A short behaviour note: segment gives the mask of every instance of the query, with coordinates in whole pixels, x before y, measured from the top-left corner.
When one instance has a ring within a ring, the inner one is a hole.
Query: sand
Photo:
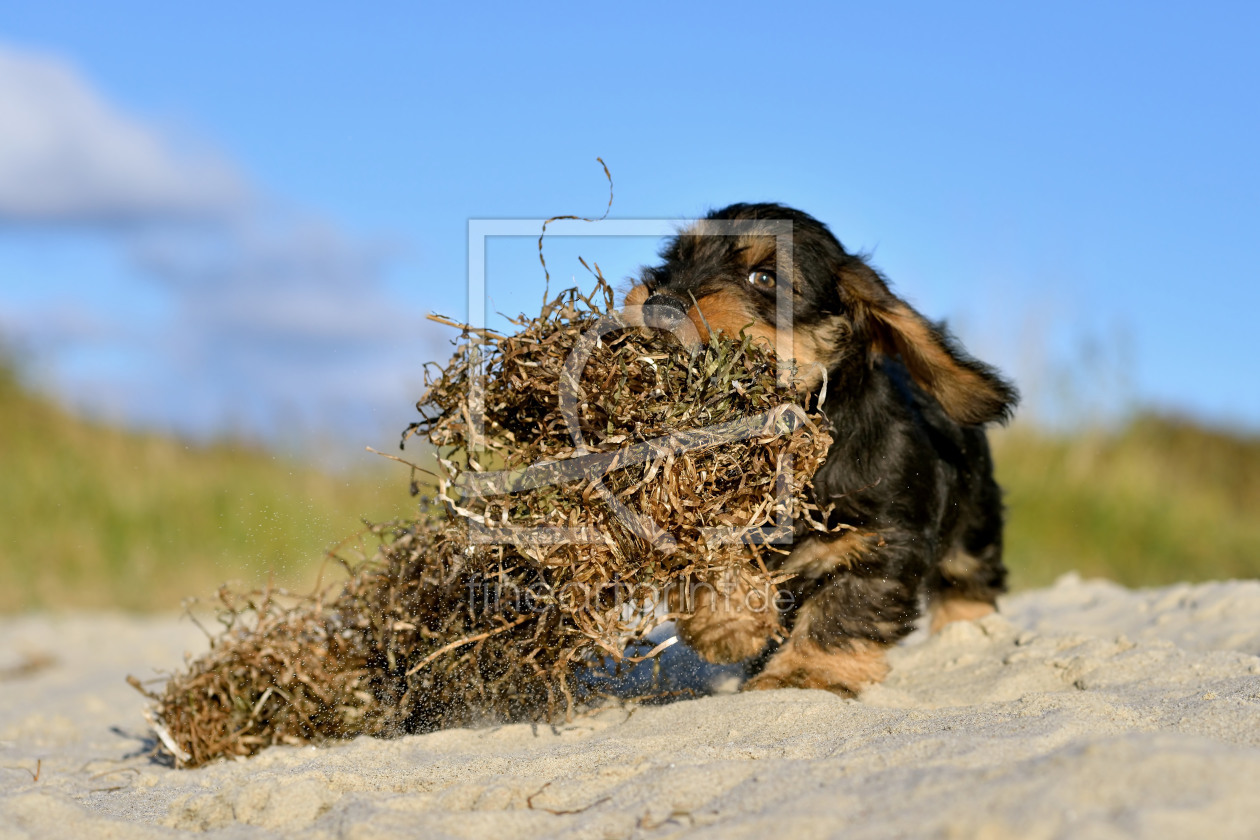
[[[512,725],[314,748],[277,748],[251,759],[187,771],[168,769],[146,758],[153,740],[142,716],[144,701],[122,679],[179,665],[183,652],[204,650],[205,637],[186,620],[109,615],[35,616],[0,620],[0,838],[172,837],[194,832],[225,838],[564,837],[977,837],[981,838],[1260,837],[1260,582],[1229,582],[1135,591],[1069,576],[1053,587],[1007,598],[999,615],[913,638],[893,652],[890,680],[853,701],[814,691],[734,693],[732,669],[700,669],[681,645],[670,649],[665,671],[675,682],[712,685],[722,693],[663,706],[612,706],[560,727]]]

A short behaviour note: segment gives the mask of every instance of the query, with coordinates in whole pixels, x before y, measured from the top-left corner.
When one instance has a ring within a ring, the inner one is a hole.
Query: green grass
[[[1085,577],[1106,577],[1131,586],[1202,580],[1260,576],[1260,439],[1205,428],[1186,421],[1143,414],[1118,431],[1051,436],[1019,428],[994,434],[998,478],[1005,489],[1008,509],[1007,556],[1014,588],[1025,588],[1048,583],[1067,570],[1077,570]]]
[[[102,607],[144,610],[175,610],[184,596],[209,594],[225,579],[309,586],[326,548],[358,530],[362,518],[379,521],[413,511],[405,469],[383,461],[355,473],[333,474],[240,442],[195,446],[168,436],[129,432],[76,417],[21,387],[10,368],[0,363],[0,611]],[[1008,506],[1007,556],[1015,589],[1044,585],[1070,569],[1136,586],[1178,581],[1260,576],[1260,440],[1164,418],[1143,416],[1118,431],[1056,436],[1023,427],[994,433],[995,455]]]
[[[11,368],[0,363],[0,611],[108,607],[135,610],[177,609],[183,596],[211,594],[226,579],[304,587],[311,584],[325,549],[357,530],[363,517],[379,521],[412,511],[406,468],[382,461],[355,473],[332,474],[242,443],[190,444],[168,436],[129,432],[78,418],[21,387]]]

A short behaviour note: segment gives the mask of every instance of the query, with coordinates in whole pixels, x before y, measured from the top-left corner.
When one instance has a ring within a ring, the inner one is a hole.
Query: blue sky
[[[1249,4],[889,4],[639,3],[616,8],[586,4],[382,4],[353,11],[298,4],[49,3],[0,6],[0,330],[28,356],[32,378],[81,408],[145,425],[203,434],[230,429],[271,436],[292,425],[378,443],[410,419],[422,362],[445,356],[447,335],[424,322],[430,309],[463,317],[468,219],[602,213],[608,193],[596,156],[608,161],[616,182],[615,218],[685,218],[734,201],[781,200],[825,220],[849,248],[870,251],[901,293],[931,317],[947,317],[974,352],[1016,375],[1029,395],[1029,415],[1080,418],[1143,404],[1260,430],[1260,389],[1255,388],[1260,276],[1252,251],[1260,236],[1259,7]],[[534,309],[543,287],[532,240],[494,244],[487,281],[495,309]],[[580,274],[578,252],[620,279],[653,256],[655,241],[556,240],[548,247],[556,281]]]

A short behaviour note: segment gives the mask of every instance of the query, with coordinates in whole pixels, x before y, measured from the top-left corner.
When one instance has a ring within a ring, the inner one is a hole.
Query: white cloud
[[[225,422],[272,438],[281,436],[285,424],[358,435],[397,431],[413,418],[424,362],[450,354],[441,329],[427,320],[421,307],[393,296],[383,279],[384,264],[395,249],[390,244],[360,241],[325,223],[289,220],[275,227],[254,222],[246,230],[158,232],[135,246],[136,264],[173,295],[173,307],[165,323],[147,340],[161,351],[151,355],[143,385],[134,392],[133,408],[195,434],[211,431]]]
[[[51,363],[38,366],[54,374],[48,384],[78,409],[116,421],[175,430],[196,437],[212,437],[226,430],[281,442],[302,442],[309,433],[333,433],[349,439],[343,450],[315,453],[330,460],[361,455],[363,443],[387,447],[415,416],[414,403],[421,395],[424,363],[449,356],[452,331],[428,322],[422,308],[393,294],[383,279],[383,265],[394,246],[357,240],[326,224],[307,221],[267,229],[150,231],[132,245],[135,265],[150,289],[160,290],[165,304],[141,319],[126,311],[93,311],[63,300],[54,305],[7,307],[0,298],[0,334],[16,339],[17,347]]]
[[[119,110],[103,98],[73,66],[60,59],[0,46],[0,221],[59,223],[110,223],[224,215],[235,212],[247,202],[249,190],[232,166],[212,153],[181,147],[172,136]]]
[[[298,210],[281,211],[285,203],[248,188],[229,162],[181,150],[161,132],[124,114],[63,61],[0,47],[0,223],[11,221],[8,237],[26,236],[26,223],[39,223],[42,230],[78,232],[86,225],[101,225],[133,270],[115,279],[113,293],[86,306],[74,303],[73,285],[6,302],[0,286],[0,330],[44,359],[61,393],[79,408],[142,425],[156,425],[209,436],[226,429],[277,439],[293,426],[364,436],[396,431],[412,419],[424,362],[450,354],[418,302],[393,297],[385,280],[394,244],[360,238]],[[58,237],[53,247],[73,248],[76,237]]]
[[[398,312],[418,317],[413,309],[385,301],[380,277],[393,249],[387,243],[357,241],[330,224],[309,220],[288,220],[277,224],[265,224],[255,217],[247,227],[215,230],[167,231],[141,238],[134,251],[137,264],[179,295],[183,307],[202,327],[298,344],[306,341],[377,342],[399,335]]]

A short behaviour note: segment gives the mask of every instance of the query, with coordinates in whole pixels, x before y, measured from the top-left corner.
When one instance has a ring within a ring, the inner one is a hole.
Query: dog
[[[978,619],[994,611],[1008,575],[1002,561],[1003,509],[984,426],[1008,420],[1018,400],[1017,390],[992,367],[970,356],[942,325],[931,322],[891,291],[888,281],[860,255],[848,252],[823,222],[778,203],[727,206],[666,241],[659,265],[646,267],[624,298],[624,312],[635,311],[645,326],[690,332],[702,342],[718,332],[765,341],[792,358],[803,398],[822,408],[834,427],[834,442],[814,479],[816,502],[828,512],[828,537],[807,536],[768,564],[794,576],[781,586],[792,596],[777,623],[719,608],[714,596],[679,621],[679,636],[708,661],[753,661],[744,689],[819,688],[850,697],[887,676],[886,649],[912,631],[926,602],[932,633],[953,621]],[[782,319],[783,302],[790,303],[791,324]]]

